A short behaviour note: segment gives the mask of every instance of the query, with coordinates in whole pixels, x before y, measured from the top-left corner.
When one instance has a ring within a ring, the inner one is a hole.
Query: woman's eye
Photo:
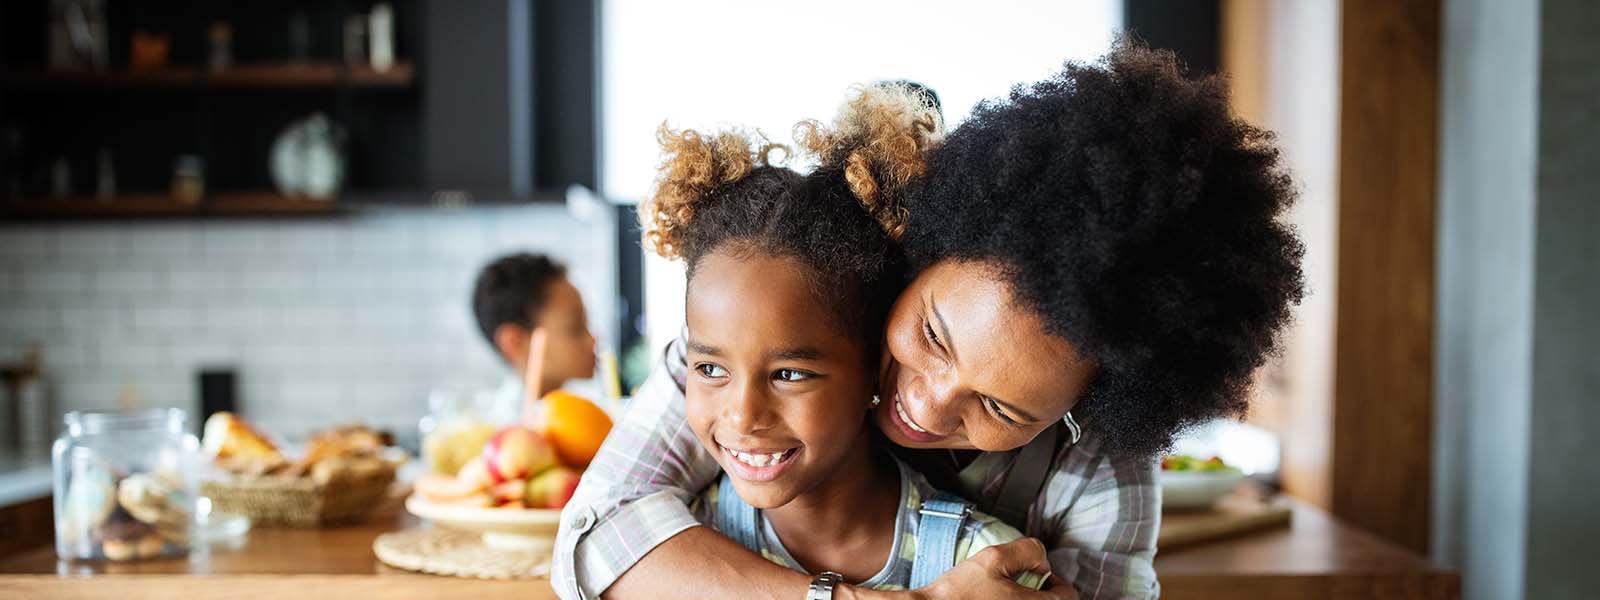
[[[998,418],[1007,424],[1013,426],[1020,426],[1021,424],[1012,418],[991,399],[984,397],[982,400],[994,414]]]
[[[942,349],[942,345],[937,335],[934,331],[929,322],[925,320],[922,325],[924,336],[933,345]]]
[[[717,365],[708,363],[700,363],[695,366],[695,369],[701,376],[709,378],[721,378],[727,375],[726,370]]]
[[[807,372],[793,369],[779,369],[774,373],[774,377],[779,380],[789,382],[795,382],[810,378],[812,374]]]

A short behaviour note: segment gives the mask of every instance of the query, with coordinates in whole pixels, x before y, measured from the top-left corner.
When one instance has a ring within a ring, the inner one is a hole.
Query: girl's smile
[[[785,449],[773,450],[768,447],[757,449],[735,449],[718,442],[718,447],[724,455],[720,460],[728,472],[739,478],[757,482],[766,482],[775,480],[793,463],[801,448],[797,446]]]

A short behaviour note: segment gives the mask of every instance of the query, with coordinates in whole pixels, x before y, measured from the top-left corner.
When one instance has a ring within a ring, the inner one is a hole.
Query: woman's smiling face
[[[690,370],[686,387],[686,415],[691,429],[729,475],[741,498],[753,506],[765,509],[783,506],[841,471],[866,467],[847,460],[853,450],[866,447],[865,416],[873,389],[872,374],[857,338],[840,333],[831,311],[814,292],[804,266],[796,260],[751,253],[714,252],[701,260],[687,290],[687,359]]]
[[[887,321],[880,389],[883,401],[873,420],[893,442],[906,447],[1000,451],[1021,447],[1072,408],[1094,373],[1095,365],[1079,357],[1067,341],[1047,333],[1037,316],[1016,303],[998,268],[988,263],[945,260],[923,270],[897,300]]]

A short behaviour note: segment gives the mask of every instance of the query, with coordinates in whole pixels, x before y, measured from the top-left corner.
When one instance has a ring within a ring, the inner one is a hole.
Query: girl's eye
[[[811,373],[794,369],[780,369],[774,372],[774,377],[779,380],[789,382],[801,381],[812,377]]]
[[[702,376],[708,378],[721,378],[727,376],[727,372],[721,367],[717,365],[709,363],[700,363],[695,366],[695,370]]]
[[[986,397],[981,397],[984,403],[996,417],[1011,426],[1021,426],[1021,424],[1006,414],[1004,410],[999,407],[993,400]]]
[[[937,335],[932,328],[930,323],[928,321],[924,320],[922,327],[925,338],[927,340],[936,347],[942,349],[942,345]]]

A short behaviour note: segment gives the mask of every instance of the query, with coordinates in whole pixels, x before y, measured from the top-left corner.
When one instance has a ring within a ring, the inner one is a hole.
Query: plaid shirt
[[[689,508],[698,493],[719,478],[720,466],[699,442],[687,424],[683,391],[687,370],[681,338],[668,346],[661,366],[647,379],[583,476],[580,485],[564,511],[553,558],[552,585],[564,599],[596,598],[647,552],[683,530],[700,524]],[[1159,587],[1153,565],[1160,514],[1160,497],[1154,461],[1128,461],[1100,455],[1098,438],[1089,430],[1076,445],[1064,444],[1054,458],[1052,469],[1020,529],[1045,543],[1053,572],[1074,585],[1084,599],[1159,597]],[[960,471],[957,491],[990,513],[1019,451],[986,453]]]

